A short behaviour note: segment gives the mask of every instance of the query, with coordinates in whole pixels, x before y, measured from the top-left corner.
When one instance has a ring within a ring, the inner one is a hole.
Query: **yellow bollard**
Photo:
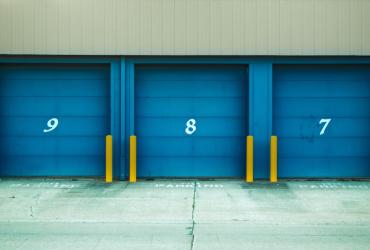
[[[111,135],[107,135],[106,138],[106,177],[105,179],[107,183],[111,183],[112,181],[113,175],[112,170],[113,172],[113,152],[112,137]]]
[[[136,168],[137,160],[136,162],[137,154],[136,136],[132,135],[131,137],[130,135],[130,166],[129,181],[132,182],[136,182]]]
[[[271,145],[270,154],[270,182],[274,183],[277,182],[277,144],[277,136],[271,136],[271,142],[270,147]]]
[[[253,182],[253,136],[247,136],[246,145],[246,182],[251,183]]]

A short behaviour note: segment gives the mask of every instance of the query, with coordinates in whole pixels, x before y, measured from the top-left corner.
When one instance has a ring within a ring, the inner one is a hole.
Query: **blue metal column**
[[[110,115],[111,119],[110,126],[111,135],[113,136],[113,167],[113,177],[116,177],[120,176],[120,170],[118,166],[120,165],[120,160],[119,156],[120,148],[120,98],[119,94],[120,90],[120,79],[121,75],[120,68],[120,61],[112,61],[110,66],[111,68],[110,81],[110,94],[111,98],[110,103]]]
[[[125,80],[123,88],[124,88],[122,95],[122,102],[126,106],[122,110],[123,114],[122,115],[125,119],[124,123],[121,123],[126,127],[121,130],[124,131],[125,136],[124,140],[122,153],[125,155],[125,159],[122,161],[124,165],[121,174],[121,178],[125,180],[128,176],[129,170],[129,141],[130,135],[135,135],[135,127],[134,120],[135,114],[134,110],[135,98],[134,86],[135,80],[134,81],[135,73],[135,64],[127,59],[124,66],[125,70]]]
[[[120,143],[119,152],[119,160],[118,164],[119,168],[119,172],[120,180],[124,180],[126,177],[125,173],[126,153],[125,141],[126,139],[126,130],[125,132],[126,124],[125,125],[126,120],[125,113],[126,105],[125,100],[126,102],[125,92],[126,94],[126,88],[125,84],[126,80],[126,61],[124,57],[120,57],[120,69],[119,67],[120,74],[120,79],[119,86],[120,84],[119,92],[116,93],[116,95],[119,95],[119,101],[120,107],[119,112],[117,112],[120,119],[120,125],[119,129],[120,137],[116,139],[118,140],[119,138],[119,145]],[[117,152],[118,155],[118,151],[113,151]]]
[[[272,63],[252,63],[249,67],[249,134],[254,136],[254,174],[255,178],[269,178],[269,145],[270,137],[272,134]]]

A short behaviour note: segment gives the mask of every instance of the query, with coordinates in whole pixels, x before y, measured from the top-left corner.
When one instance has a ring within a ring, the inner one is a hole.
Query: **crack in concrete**
[[[194,237],[194,233],[195,223],[196,225],[194,218],[195,206],[196,190],[197,186],[197,182],[195,180],[194,183],[194,190],[193,195],[192,212],[192,221],[191,234],[192,238],[191,243],[190,250],[193,250],[195,235]]]
[[[40,200],[41,194],[39,193],[35,195],[31,198],[35,198],[36,199],[34,203],[35,204],[31,205],[30,206],[30,217],[34,217],[33,205],[36,207],[37,207],[38,204]]]
[[[33,208],[34,207],[30,206],[30,216],[33,217],[34,217],[33,214]]]

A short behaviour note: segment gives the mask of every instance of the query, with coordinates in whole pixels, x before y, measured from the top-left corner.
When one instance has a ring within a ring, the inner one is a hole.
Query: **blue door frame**
[[[255,177],[264,179],[269,177],[269,141],[272,134],[272,101],[273,85],[272,81],[273,69],[273,64],[370,64],[370,57],[336,56],[315,57],[311,56],[294,57],[282,56],[250,57],[173,57],[166,56],[158,57],[98,57],[40,56],[0,56],[0,63],[8,64],[11,63],[41,63],[96,64],[108,64],[110,67],[110,72],[111,108],[110,113],[111,117],[110,130],[113,136],[114,152],[114,174],[115,178],[126,179],[128,176],[128,157],[129,135],[135,134],[134,107],[134,87],[135,64],[142,64],[240,64],[248,66],[249,90],[249,134],[253,135],[255,139]]]

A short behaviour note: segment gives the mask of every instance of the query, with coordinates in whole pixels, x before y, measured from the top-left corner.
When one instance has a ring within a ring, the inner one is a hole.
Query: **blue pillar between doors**
[[[114,59],[110,64],[111,70],[110,81],[110,120],[111,118],[110,125],[110,133],[113,137],[113,178],[120,178],[121,171],[118,167],[120,162],[120,136],[121,138],[120,129],[120,98],[119,94],[121,86],[121,80],[120,61]]]
[[[122,159],[122,163],[121,179],[128,179],[129,167],[129,141],[130,135],[135,135],[135,122],[134,124],[135,116],[134,108],[135,102],[135,94],[134,90],[135,74],[135,63],[131,61],[126,59],[122,68],[125,72],[125,78],[124,76],[125,82],[121,84],[125,85],[124,86],[121,94],[122,104],[124,112],[122,115],[123,119],[125,119],[122,123],[124,128],[120,129],[125,136],[121,139],[123,140],[122,147],[122,154],[126,157]]]
[[[269,178],[269,159],[270,137],[272,134],[272,63],[252,63],[249,67],[249,134],[254,136],[254,178]]]

